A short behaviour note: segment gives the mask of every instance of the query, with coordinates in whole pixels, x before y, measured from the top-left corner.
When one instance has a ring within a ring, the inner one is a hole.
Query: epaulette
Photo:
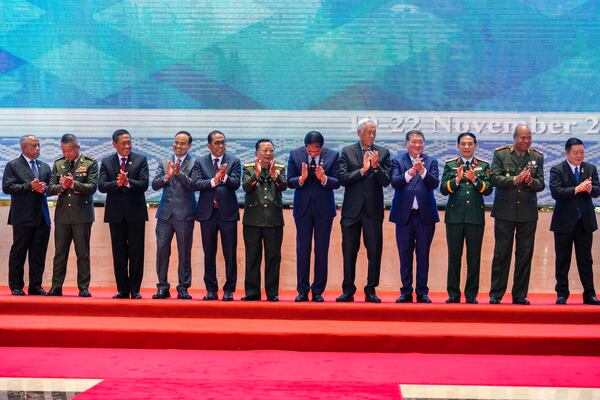
[[[275,164],[275,167],[282,168],[286,167],[282,164]]]
[[[535,148],[530,148],[530,150],[535,152],[541,155],[544,155],[542,154],[544,153],[539,150]]]
[[[243,167],[254,167],[255,165],[255,163],[247,163],[243,165],[245,166]]]
[[[486,160],[476,157],[474,158],[480,162],[483,162],[487,164],[490,164],[490,162]]]
[[[84,158],[92,161],[96,161],[96,158],[91,156],[86,155],[84,154],[83,156]]]
[[[510,150],[511,145],[507,145],[505,146],[501,146],[496,148],[495,151],[504,150]]]
[[[444,163],[448,163],[453,161],[457,161],[458,159],[458,157],[453,157],[444,161],[446,162]]]
[[[63,157],[61,157],[55,160],[55,162],[57,162],[65,159],[64,155]]]

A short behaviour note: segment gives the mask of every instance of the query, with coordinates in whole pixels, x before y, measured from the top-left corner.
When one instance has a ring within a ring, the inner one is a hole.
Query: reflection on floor
[[[0,378],[0,400],[68,400],[74,398],[77,394],[89,389],[103,380],[96,379],[61,379],[39,378]]]
[[[471,386],[449,385],[400,385],[400,390],[404,400],[515,400],[600,400],[600,389],[586,388],[563,388],[539,387],[495,386]]]

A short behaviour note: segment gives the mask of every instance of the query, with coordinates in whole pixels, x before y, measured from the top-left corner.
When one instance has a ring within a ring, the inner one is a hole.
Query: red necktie
[[[126,162],[127,158],[122,156],[121,161],[120,167],[122,171],[126,171]]]

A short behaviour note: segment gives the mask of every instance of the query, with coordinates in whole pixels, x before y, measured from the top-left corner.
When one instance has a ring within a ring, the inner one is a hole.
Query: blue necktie
[[[35,178],[39,178],[39,172],[35,160],[31,160],[30,162],[33,174]]]
[[[577,184],[579,184],[580,180],[580,176],[579,167],[576,167],[575,170],[574,174],[575,178]]]

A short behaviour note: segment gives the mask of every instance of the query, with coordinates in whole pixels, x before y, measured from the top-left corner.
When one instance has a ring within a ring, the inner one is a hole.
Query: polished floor
[[[549,230],[551,212],[540,212],[539,217],[530,286],[530,293],[553,293],[555,284],[553,235]],[[91,291],[95,287],[115,287],[108,224],[102,223],[104,208],[96,208],[96,220],[92,229],[92,248],[91,252],[92,272]],[[400,283],[398,254],[395,239],[395,225],[386,220],[389,212],[385,212],[383,258],[379,290],[386,291],[399,291]],[[432,292],[446,292],[447,256],[445,224],[442,222],[436,225],[430,260],[429,287]],[[280,283],[281,290],[294,290],[296,286],[295,247],[295,227],[291,210],[284,210],[285,222]],[[330,247],[329,279],[327,289],[335,295],[341,291],[342,277],[341,232],[338,215],[334,223]],[[156,283],[156,268],[155,264],[156,244],[154,232],[155,226],[155,208],[150,208],[150,220],[146,226],[146,254],[143,287],[152,289]],[[487,211],[486,216],[486,227],[481,264],[480,293],[485,294],[489,289],[491,271],[490,267],[493,254],[493,220]],[[199,224],[196,224],[192,256],[192,289],[204,289],[203,276],[203,254],[201,245]],[[12,238],[11,227],[4,223],[0,227],[0,236],[5,238],[0,244],[0,265],[6,266]],[[243,292],[244,264],[245,260],[241,224],[238,230],[238,255],[237,259],[238,271],[238,294]],[[366,280],[366,252],[361,247],[357,264],[356,282],[359,293]],[[51,279],[52,261],[54,253],[54,242],[52,233],[46,263],[46,270],[44,274],[44,287],[49,288]],[[76,286],[76,258],[72,248],[65,286]],[[177,283],[177,251],[173,240],[171,264],[168,278],[174,287]],[[574,262],[570,274],[570,287],[572,293],[581,293],[582,289]],[[224,282],[224,268],[220,249],[218,255],[218,279],[221,286]],[[0,221],[7,221],[9,207],[3,205],[0,209]],[[600,246],[596,240],[593,247],[593,258],[600,261]],[[7,284],[7,268],[0,269],[0,282]],[[600,273],[596,273],[594,277],[596,288],[600,288]],[[466,275],[465,268],[462,270],[462,286]],[[508,285],[511,290],[512,274]],[[440,212],[440,216],[443,222],[444,213]]]

